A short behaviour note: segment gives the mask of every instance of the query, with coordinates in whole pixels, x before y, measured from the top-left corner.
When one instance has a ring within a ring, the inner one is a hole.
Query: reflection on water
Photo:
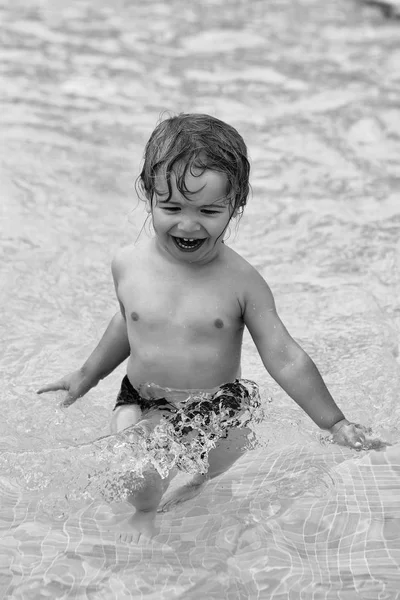
[[[42,466],[20,472],[33,483],[28,494],[4,468],[0,469],[1,525],[1,594],[11,598],[67,597],[126,598],[304,598],[399,597],[399,441],[400,211],[398,196],[400,138],[398,22],[383,20],[380,12],[354,1],[276,0],[267,3],[238,0],[209,0],[201,3],[74,0],[70,3],[18,0],[0,3],[3,70],[1,88],[0,150],[2,310],[0,368],[3,376],[0,448],[23,461],[24,452],[41,456]],[[60,409],[61,394],[37,397],[35,389],[82,364],[116,309],[109,265],[116,248],[138,237],[146,216],[133,188],[145,143],[162,111],[206,111],[235,125],[247,140],[252,161],[253,193],[237,231],[233,226],[229,242],[258,268],[270,284],[287,327],[316,361],[338,402],[351,419],[373,426],[374,432],[396,444],[388,451],[358,454],[318,443],[319,431],[268,378],[249,338],[245,338],[243,374],[259,382],[267,416],[256,428],[261,447],[245,455],[229,471],[209,484],[198,498],[158,518],[159,534],[147,549],[116,546],[110,522],[129,513],[126,504],[108,506],[99,500],[66,500],[60,492],[66,481],[79,480],[78,459],[58,468],[55,497],[41,495],[37,485],[49,477],[52,453],[105,436],[123,367],[67,410]]]

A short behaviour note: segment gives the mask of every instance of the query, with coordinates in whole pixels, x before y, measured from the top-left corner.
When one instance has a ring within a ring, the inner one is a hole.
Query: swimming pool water
[[[399,402],[400,262],[400,202],[399,25],[357,1],[275,0],[270,1],[210,0],[197,4],[180,0],[136,2],[21,0],[0,3],[3,62],[0,127],[1,259],[0,263],[2,411],[0,426],[0,598],[152,599],[395,600],[400,598],[400,406]],[[356,452],[327,443],[313,424],[267,375],[248,336],[244,340],[243,375],[260,384],[266,417],[255,429],[260,443],[192,500],[157,519],[158,535],[146,547],[117,544],[110,523],[129,514],[128,505],[73,495],[79,484],[82,445],[108,434],[110,415],[124,370],[122,366],[71,408],[61,408],[62,393],[36,396],[36,389],[80,365],[97,342],[116,306],[109,265],[116,248],[146,233],[145,213],[133,190],[145,143],[162,111],[208,112],[237,126],[247,142],[252,162],[252,195],[238,228],[232,227],[229,242],[261,271],[273,290],[281,316],[291,332],[316,361],[335,398],[350,419],[373,427],[374,433],[394,444],[384,452]]]

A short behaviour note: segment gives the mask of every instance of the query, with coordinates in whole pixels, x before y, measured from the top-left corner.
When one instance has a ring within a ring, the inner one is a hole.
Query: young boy
[[[183,114],[163,121],[157,126],[146,145],[143,169],[139,179],[155,234],[119,251],[112,263],[112,272],[121,312],[114,316],[97,347],[82,368],[54,383],[40,388],[39,393],[61,389],[69,391],[66,402],[71,403],[83,395],[129,356],[127,369],[112,417],[111,430],[117,432],[135,425],[148,414],[170,418],[175,407],[182,407],[195,389],[207,392],[213,402],[224,385],[236,382],[238,393],[244,393],[240,383],[242,336],[246,325],[269,373],[319,427],[331,432],[338,443],[358,448],[365,444],[366,429],[347,421],[328,391],[313,361],[291,337],[278,315],[270,288],[259,273],[243,258],[225,244],[223,238],[231,219],[240,216],[247,202],[250,169],[245,142],[234,128],[215,118],[200,114]],[[144,487],[129,499],[136,509],[121,538],[127,540],[153,535],[155,516],[164,490],[160,477],[154,473],[147,477]],[[239,456],[226,451],[236,434],[233,427],[209,454],[209,470],[207,476],[199,475],[192,486],[182,490],[170,500],[172,504],[192,496],[205,479],[216,476]]]

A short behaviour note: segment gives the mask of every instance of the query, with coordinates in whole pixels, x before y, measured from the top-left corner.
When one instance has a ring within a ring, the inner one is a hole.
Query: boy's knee
[[[121,406],[116,408],[113,413],[111,423],[110,425],[112,433],[116,433],[136,424],[142,417],[142,411],[138,405],[130,405],[126,406]]]

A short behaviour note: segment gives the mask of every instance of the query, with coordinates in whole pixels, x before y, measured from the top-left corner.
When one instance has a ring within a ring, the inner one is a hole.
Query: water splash
[[[208,453],[232,427],[245,427],[251,422],[261,421],[263,413],[257,384],[248,380],[241,380],[222,387],[211,400],[209,394],[199,392],[194,394],[173,413],[167,414],[154,411],[137,424],[116,434],[102,437],[93,442],[59,448],[50,448],[39,451],[5,452],[0,459],[0,466],[23,490],[40,492],[47,499],[40,502],[46,515],[55,511],[62,516],[67,511],[66,501],[72,505],[87,499],[93,499],[100,496],[107,501],[121,501],[141,487],[147,470],[156,470],[164,479],[174,467],[189,473],[205,473],[208,468]],[[256,441],[254,437],[248,440],[248,447],[254,447]]]

